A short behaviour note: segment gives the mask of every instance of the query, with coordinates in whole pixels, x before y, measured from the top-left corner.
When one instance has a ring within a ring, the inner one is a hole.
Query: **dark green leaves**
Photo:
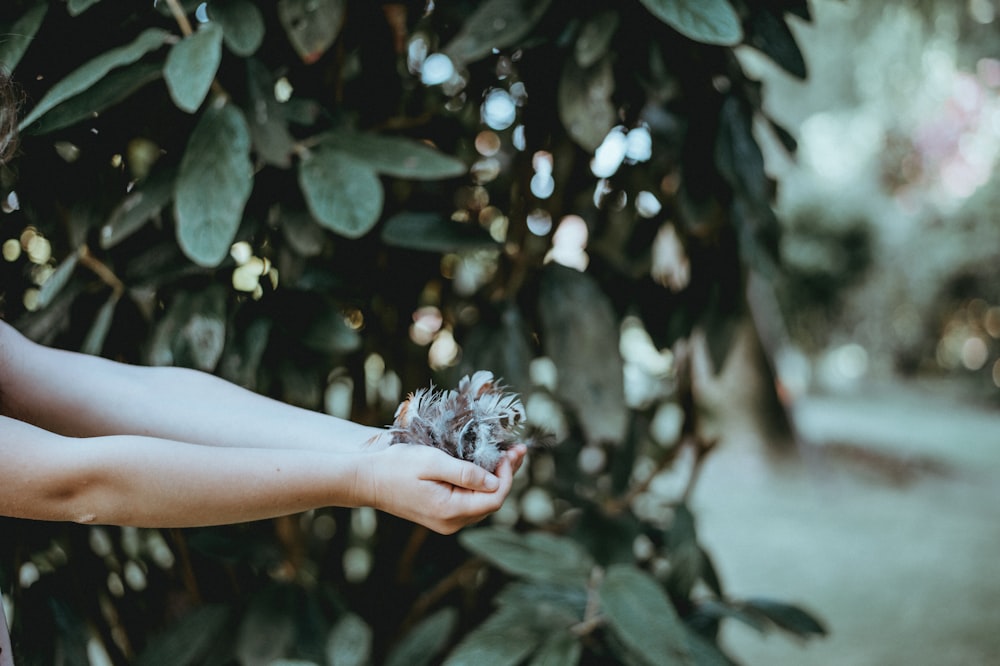
[[[790,29],[782,16],[775,11],[765,8],[757,8],[751,14],[748,26],[748,43],[769,56],[780,66],[795,77],[805,80],[807,74],[807,67],[802,53]]]
[[[139,229],[151,219],[160,214],[174,196],[175,179],[177,174],[175,169],[160,169],[154,170],[149,179],[141,183],[121,201],[112,212],[100,233],[100,245],[105,249],[113,247]]]
[[[373,228],[382,211],[384,192],[378,175],[419,180],[434,180],[454,177],[464,174],[467,169],[464,163],[425,144],[407,138],[345,131],[324,134],[317,148],[304,157],[299,167],[299,182],[310,210],[320,224],[348,238],[358,238]]]
[[[11,23],[0,24],[0,67],[9,74],[14,71],[41,25],[48,9],[49,3],[45,1],[38,1],[18,19]]]
[[[216,284],[209,288],[195,292],[179,292],[168,308],[166,315],[158,322],[147,351],[147,362],[152,365],[170,365],[195,368],[209,372],[214,370],[223,352],[226,334],[225,308],[226,304],[226,292],[224,287]]]
[[[393,216],[386,221],[382,231],[382,240],[389,245],[411,249],[443,253],[464,251],[495,247],[499,245],[486,230],[478,225],[453,221],[438,213],[403,212]]]
[[[310,212],[321,225],[347,238],[359,238],[372,229],[382,211],[384,192],[380,181],[374,169],[364,162],[347,154],[321,146],[302,159],[298,172],[299,183]]]
[[[113,71],[82,92],[59,104],[43,115],[29,130],[34,134],[42,134],[56,131],[93,117],[100,112],[117,104],[142,87],[162,77],[162,66],[158,63],[142,61]]]
[[[223,106],[214,105],[207,108],[192,133],[181,162],[176,188],[175,210],[178,242],[187,256],[197,264],[208,267],[216,266],[226,257],[240,224],[244,207],[253,187],[253,171],[249,158],[250,140],[248,128],[241,112],[234,106],[227,104]]]
[[[307,65],[317,61],[335,41],[343,26],[347,0],[279,0],[277,4],[278,16],[295,51]]]
[[[682,34],[693,40],[710,44],[727,45],[736,45],[742,40],[743,34],[738,15],[728,0],[640,0],[652,14],[669,25]]]
[[[246,57],[256,52],[264,38],[266,29],[263,16],[257,5],[249,0],[213,0],[208,6],[208,13],[211,19],[216,21],[222,26],[225,44],[236,55]]]
[[[195,32],[187,36],[171,48],[164,69],[164,77],[172,98],[179,108],[190,113],[196,111],[202,104],[211,86],[221,61],[223,30],[219,24],[210,22],[203,25]]]
[[[668,663],[675,664],[691,664],[686,643],[685,629],[670,601],[655,579],[632,565],[614,565],[608,569],[600,590],[602,610],[611,628],[632,653],[650,666]]]
[[[159,666],[163,664],[171,664],[177,666],[186,666],[190,664],[201,663],[222,630],[231,617],[231,610],[226,606],[218,604],[199,607],[187,614],[167,629],[154,636],[135,662],[141,666]]]
[[[546,597],[535,594],[539,589],[545,590],[547,585],[514,583],[504,588],[495,600],[500,608],[484,622],[465,636],[444,662],[447,666],[488,664],[492,666],[521,664],[530,654],[548,664],[571,663],[575,651],[570,642],[578,643],[577,638],[568,630],[582,619],[576,604],[552,595]]]
[[[569,60],[564,67],[558,90],[558,104],[559,116],[567,132],[573,140],[588,152],[594,152],[617,121],[616,109],[611,100],[614,91],[615,81],[610,59],[606,57],[586,68],[579,67],[576,60]]]
[[[569,631],[553,633],[543,644],[528,663],[531,666],[574,666],[579,662],[582,651],[582,645],[579,638]]]
[[[362,161],[380,174],[400,178],[420,180],[436,180],[457,177],[465,174],[468,168],[461,160],[443,153],[424,143],[402,137],[353,132],[334,132],[323,135],[323,145]]]
[[[50,277],[45,282],[39,290],[38,301],[38,307],[43,308],[50,304],[54,298],[65,286],[76,267],[79,262],[80,252],[74,252],[63,260]]]
[[[335,663],[341,666],[365,666],[370,663],[372,644],[372,630],[362,618],[353,613],[347,613],[338,619],[330,633],[327,643],[327,651],[328,663]]]
[[[599,61],[608,52],[611,41],[618,27],[620,20],[620,14],[615,10],[605,10],[589,18],[583,26],[574,45],[574,56],[577,64],[582,68],[587,68]]]
[[[515,606],[506,606],[501,608],[480,625],[465,636],[459,644],[443,662],[444,666],[478,666],[488,664],[492,666],[515,666],[532,653],[541,642],[542,637],[521,609]]]
[[[19,126],[22,130],[43,116],[46,112],[68,99],[86,90],[99,81],[111,71],[119,67],[133,63],[146,54],[162,46],[168,37],[168,33],[160,29],[150,28],[143,32],[130,44],[110,50],[91,60],[54,85],[22,121]]]
[[[610,441],[618,444],[623,440],[627,426],[628,414],[624,401],[623,363],[618,350],[619,331],[617,318],[608,298],[590,275],[551,263],[542,272],[538,306],[545,352],[556,364],[558,371],[557,394],[574,410],[586,437],[592,441]]]
[[[259,158],[268,163],[285,169],[291,165],[291,156],[295,148],[295,141],[288,129],[286,118],[286,109],[274,97],[274,79],[263,63],[253,58],[248,58],[246,62],[247,70],[247,89],[250,105],[253,111],[248,118],[254,149]]]
[[[447,607],[426,618],[407,633],[397,646],[392,649],[386,660],[386,666],[425,666],[433,661],[444,648],[450,635],[458,621],[458,612],[453,608]]]
[[[789,632],[806,638],[826,635],[827,630],[815,617],[797,606],[790,604],[767,599],[747,599],[743,605],[745,610],[751,610],[762,615],[777,626]]]
[[[99,2],[101,0],[67,0],[67,11],[73,16],[77,16]]]
[[[594,565],[592,558],[581,546],[571,539],[541,532],[521,534],[498,528],[481,528],[473,530],[467,530],[460,533],[459,540],[465,548],[485,559],[498,568],[510,574],[541,582],[579,584],[585,584]]]
[[[456,62],[462,64],[473,62],[489,55],[496,49],[504,49],[515,45],[529,33],[551,4],[551,0],[488,0],[479,5],[474,13],[466,19],[458,33],[444,48],[443,52]]]

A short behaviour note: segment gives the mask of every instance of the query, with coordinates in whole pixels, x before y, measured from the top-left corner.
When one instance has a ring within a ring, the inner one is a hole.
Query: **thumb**
[[[426,478],[445,482],[455,486],[475,491],[492,492],[496,491],[500,485],[500,481],[498,477],[475,464],[445,455],[441,465],[436,465],[428,470]]]

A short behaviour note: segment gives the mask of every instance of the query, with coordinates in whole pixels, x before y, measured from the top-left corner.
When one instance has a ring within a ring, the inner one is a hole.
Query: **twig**
[[[113,289],[116,296],[120,296],[124,291],[124,284],[108,266],[93,255],[87,245],[83,245],[79,251],[79,263],[90,270],[98,276],[102,281]]]
[[[471,557],[440,581],[433,587],[418,597],[403,622],[404,628],[410,625],[418,618],[423,616],[429,608],[454,589],[460,586],[462,580],[466,574],[483,566],[484,562],[481,558]]]
[[[603,580],[603,569],[595,566],[592,570],[587,589],[587,600],[583,620],[569,628],[576,636],[581,637],[587,636],[603,624],[604,618],[600,613],[601,603],[598,591]]]
[[[165,0],[170,10],[182,33],[187,36],[193,33],[193,29],[179,1],[180,0]]]
[[[703,463],[708,453],[716,444],[718,440],[704,440],[698,437],[694,443],[695,458],[690,475],[688,479],[680,499],[680,503],[687,503],[694,489],[697,480],[703,467]]]
[[[605,512],[610,516],[617,516],[627,509],[637,497],[648,489],[657,475],[668,468],[675,462],[680,451],[689,446],[698,449],[698,443],[694,437],[689,435],[685,437],[660,461],[655,470],[641,482],[632,486],[621,496],[610,500],[605,506]]]
[[[168,531],[176,546],[180,560],[180,567],[185,588],[195,604],[201,604],[201,595],[191,562],[190,555],[185,538],[181,530],[175,528]]]

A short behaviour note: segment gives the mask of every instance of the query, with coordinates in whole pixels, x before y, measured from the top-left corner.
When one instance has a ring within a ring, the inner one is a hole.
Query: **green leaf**
[[[294,49],[304,63],[309,64],[316,62],[336,40],[343,26],[347,4],[347,0],[279,0],[277,4],[278,17]]]
[[[158,63],[140,62],[113,71],[85,91],[62,102],[43,115],[29,130],[33,134],[39,135],[52,132],[92,118],[97,114],[119,103],[144,86],[162,77],[162,65]]]
[[[541,322],[542,344],[546,355],[552,359],[558,370],[557,394],[572,408],[588,440],[594,442],[607,441],[618,444],[624,440],[628,424],[628,412],[624,399],[623,364],[619,351],[619,321],[609,299],[595,279],[587,274],[555,264],[549,264],[541,272],[538,308]]]
[[[175,168],[155,169],[147,180],[143,181],[114,208],[105,224],[100,231],[100,246],[105,249],[113,247],[135,232],[160,213],[173,197],[177,172]]]
[[[697,603],[697,614],[702,617],[718,620],[730,618],[740,621],[763,635],[771,628],[769,621],[760,613],[752,609],[744,608],[742,604],[736,603],[731,604],[722,602],[710,598]]]
[[[496,606],[512,605],[521,608],[530,608],[542,625],[567,627],[582,620],[588,600],[588,592],[586,588],[577,584],[570,584],[533,581],[516,581],[508,584],[496,594],[493,601]]]
[[[827,630],[819,620],[800,607],[790,604],[767,599],[746,599],[743,607],[759,612],[779,627],[791,633],[804,637],[823,636],[827,634]]]
[[[579,638],[570,632],[557,632],[549,637],[535,654],[529,662],[529,666],[574,666],[579,663],[582,652],[582,645]]]
[[[266,30],[263,15],[257,5],[249,0],[214,0],[208,4],[207,10],[210,18],[222,26],[225,45],[235,54],[242,57],[248,57],[257,51],[263,41]]]
[[[461,532],[458,537],[460,544],[471,552],[481,557],[500,569],[512,575],[542,582],[554,582],[585,585],[594,565],[592,558],[582,547],[570,538],[542,532],[535,532],[523,535],[501,528],[486,527]]]
[[[53,300],[56,295],[64,288],[76,267],[80,258],[80,252],[78,251],[67,256],[39,289],[38,300],[38,307],[41,308],[47,307]]]
[[[179,292],[170,305],[164,317],[157,323],[150,341],[147,360],[150,365],[193,367],[208,372],[214,371],[223,352],[226,336],[226,288],[215,283],[206,289],[190,292]]]
[[[686,644],[689,650],[693,663],[697,666],[736,666],[736,663],[731,660],[719,647],[690,629],[686,629]]]
[[[190,113],[195,112],[206,98],[221,62],[223,29],[218,23],[209,22],[201,25],[199,29],[173,45],[167,57],[164,69],[164,77],[171,96],[178,108]]]
[[[480,369],[490,370],[513,390],[523,392],[530,387],[530,364],[536,355],[532,333],[518,305],[514,302],[497,303],[497,310],[483,308],[479,322],[470,328],[464,337],[461,360],[456,367],[457,376],[470,375]]]
[[[253,187],[253,169],[249,157],[250,142],[249,131],[242,113],[234,106],[227,104],[223,106],[213,105],[205,110],[190,137],[180,164],[175,193],[175,212],[179,245],[190,259],[201,266],[214,267],[225,259],[241,222],[243,211]]]
[[[639,0],[656,17],[690,39],[704,43],[731,46],[739,44],[743,37],[743,33],[739,18],[735,10],[728,0]]]
[[[588,19],[581,30],[574,44],[574,57],[580,68],[585,69],[597,63],[608,53],[611,40],[619,26],[620,18],[618,11],[612,9],[599,12]]]
[[[492,54],[494,49],[504,49],[516,45],[528,35],[550,6],[551,0],[488,0],[478,4],[474,13],[465,20],[457,35],[441,50],[459,65],[470,63]]]
[[[305,210],[282,210],[280,217],[281,230],[284,238],[294,252],[303,257],[312,257],[320,255],[323,251],[326,239],[326,231],[316,223],[315,219]]]
[[[559,117],[570,137],[587,152],[594,152],[617,122],[617,113],[611,99],[615,84],[615,80],[610,58],[605,57],[594,65],[585,69],[579,67],[574,59],[567,60],[559,82],[557,98]]]
[[[807,79],[807,66],[793,34],[782,16],[776,11],[765,8],[755,8],[751,13],[747,30],[748,34],[747,43],[767,55],[786,71],[801,80]]]
[[[359,238],[372,229],[378,220],[383,207],[384,191],[377,174],[368,164],[344,153],[321,147],[301,160],[298,171],[299,184],[311,213],[321,225],[347,238]]]
[[[69,14],[74,17],[78,16],[91,7],[99,2],[101,0],[67,0],[67,9]]]
[[[248,92],[251,107],[254,111],[249,118],[249,124],[255,151],[263,161],[281,168],[291,167],[291,156],[295,149],[295,140],[288,129],[286,116],[281,105],[275,98],[273,77],[264,65],[253,57],[246,60],[247,68]]]
[[[136,661],[137,666],[160,666],[167,663],[176,666],[187,666],[197,663],[202,663],[202,659],[230,619],[231,611],[227,606],[216,604],[199,607],[188,613],[164,630],[153,636],[139,656]]]
[[[444,659],[443,666],[515,666],[533,652],[542,641],[543,637],[534,625],[532,615],[524,613],[524,609],[514,606],[506,606],[501,608],[463,638],[453,651]]]
[[[327,644],[327,662],[341,666],[364,666],[369,663],[372,645],[372,630],[357,614],[348,613],[339,619],[331,631]]]
[[[685,629],[672,604],[656,580],[633,565],[620,564],[609,567],[600,589],[602,609],[610,627],[632,653],[641,657],[651,666],[667,663],[691,664]]]
[[[235,327],[234,336],[228,341],[219,365],[219,375],[235,384],[252,390],[256,388],[258,371],[269,340],[273,323],[271,319],[261,317],[244,326]]]
[[[236,638],[235,662],[244,665],[267,665],[284,656],[295,643],[296,637],[295,619],[297,615],[296,602],[301,599],[290,586],[275,585],[256,592],[252,598],[239,626]]]
[[[55,106],[80,93],[85,91],[98,82],[114,69],[133,63],[148,53],[161,47],[169,36],[168,32],[155,28],[149,28],[143,32],[130,44],[112,49],[89,61],[52,86],[33,109],[20,123],[19,129],[24,130]]]
[[[409,249],[443,253],[500,247],[498,243],[479,225],[453,221],[437,213],[404,211],[387,219],[382,229],[381,238],[388,245]]]
[[[671,563],[670,573],[667,580],[668,589],[679,598],[688,598],[693,587],[702,577],[704,566],[704,556],[698,544],[694,516],[686,505],[682,503],[675,507],[673,519],[667,537],[667,547]]]
[[[446,607],[423,620],[407,633],[403,638],[389,653],[385,662],[385,666],[426,666],[432,662],[445,646],[458,620],[458,611],[451,607]]]
[[[120,299],[120,294],[115,290],[99,310],[80,348],[81,353],[93,355],[100,355],[112,323],[117,304]]]
[[[38,2],[31,7],[19,18],[11,23],[0,24],[0,67],[9,74],[14,71],[39,29],[47,12],[49,3],[45,2]]]
[[[422,142],[402,137],[344,131],[326,133],[322,138],[322,144],[362,161],[381,174],[401,178],[419,180],[434,180],[452,178],[464,175],[468,169],[464,162],[455,157],[446,154]]]

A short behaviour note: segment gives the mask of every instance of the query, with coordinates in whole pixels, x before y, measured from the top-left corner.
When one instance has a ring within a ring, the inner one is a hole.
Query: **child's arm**
[[[514,453],[505,459],[495,475],[427,446],[397,445],[385,449],[347,453],[297,449],[213,447],[133,435],[74,438],[54,434],[18,420],[0,416],[0,514],[30,519],[154,527],[178,527],[233,523],[268,518],[325,506],[372,506],[443,533],[451,533],[499,508],[511,488]]]
[[[0,514],[25,518],[149,526],[185,526],[228,523],[272,517],[324,506],[371,506],[448,534],[497,510],[509,492],[513,473],[523,460],[524,446],[509,450],[495,476],[428,446],[369,444],[386,430],[368,427],[271,400],[205,373],[185,369],[132,366],[81,354],[51,349],[31,342],[0,321]]]
[[[184,368],[132,366],[93,356],[45,347],[32,342],[0,320],[0,413],[70,437],[118,434],[135,434],[215,446],[294,448],[355,451],[386,431],[283,403],[255,393],[207,373]]]

